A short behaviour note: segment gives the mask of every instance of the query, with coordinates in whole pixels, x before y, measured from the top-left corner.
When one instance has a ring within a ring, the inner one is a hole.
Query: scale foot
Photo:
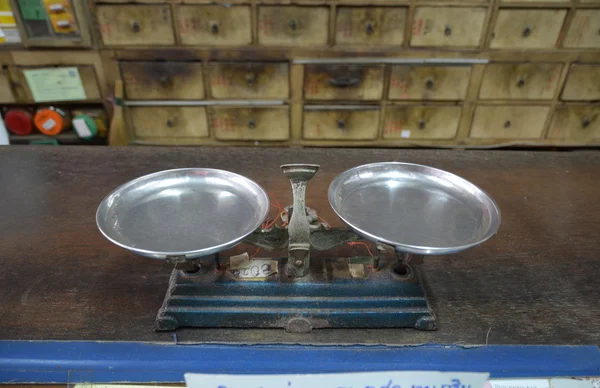
[[[165,316],[161,317],[157,317],[156,321],[155,322],[155,330],[158,331],[171,331],[177,329],[179,326],[178,322],[174,319],[169,317],[163,317]]]

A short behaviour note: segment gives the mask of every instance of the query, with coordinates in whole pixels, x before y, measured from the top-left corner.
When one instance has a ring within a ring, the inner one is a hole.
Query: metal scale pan
[[[185,168],[159,172],[141,177],[124,184],[113,191],[101,202],[96,214],[96,221],[100,230],[110,241],[139,255],[160,259],[175,257],[189,259],[210,255],[233,247],[257,229],[267,217],[270,205],[268,197],[264,190],[255,182],[237,174],[222,170],[202,168]]]
[[[434,168],[410,163],[389,162],[369,164],[356,167],[341,173],[331,182],[328,193],[329,201],[335,212],[348,226],[365,239],[394,246],[397,251],[418,254],[451,254],[473,247],[487,240],[497,232],[501,219],[500,210],[494,201],[481,189],[462,178],[448,172]]]

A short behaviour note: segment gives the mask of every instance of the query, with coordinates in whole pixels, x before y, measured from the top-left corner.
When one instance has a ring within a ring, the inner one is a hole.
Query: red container
[[[33,117],[32,113],[26,110],[22,109],[10,109],[5,112],[4,117],[4,122],[5,126],[10,132],[14,134],[23,136],[31,134],[33,130]]]

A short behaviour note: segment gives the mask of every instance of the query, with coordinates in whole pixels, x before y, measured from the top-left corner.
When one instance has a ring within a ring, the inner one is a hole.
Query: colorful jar
[[[71,128],[71,114],[67,111],[58,107],[48,106],[50,107],[40,107],[36,112],[34,118],[34,123],[37,129],[43,134],[51,136],[55,136]]]
[[[6,128],[12,133],[16,135],[25,136],[31,134],[33,130],[33,116],[31,112],[25,109],[19,109],[16,108],[12,109],[8,109],[4,114],[4,123]]]

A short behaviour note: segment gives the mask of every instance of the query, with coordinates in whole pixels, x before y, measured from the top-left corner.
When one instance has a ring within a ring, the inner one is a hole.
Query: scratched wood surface
[[[440,329],[430,333],[411,329],[363,330],[319,330],[307,335],[287,334],[283,330],[191,329],[177,331],[178,341],[202,342],[367,343],[409,344],[429,343],[488,344],[600,344],[600,305],[597,298],[600,287],[600,247],[596,241],[600,225],[600,153],[591,151],[563,152],[392,150],[223,148],[149,148],[5,147],[0,150],[0,302],[0,339],[13,339],[174,341],[173,333],[154,333],[153,320],[165,294],[171,267],[159,261],[138,257],[106,241],[96,229],[94,215],[97,204],[112,188],[141,175],[169,168],[200,166],[228,169],[252,178],[284,203],[291,202],[289,184],[278,169],[282,163],[307,162],[320,164],[322,168],[308,187],[308,205],[317,209],[322,217],[334,225],[341,225],[326,202],[326,189],[333,176],[358,164],[382,161],[402,161],[426,164],[459,174],[483,188],[498,202],[503,218],[499,234],[484,244],[460,254],[427,258],[421,267]],[[358,255],[366,252],[357,245],[322,254]]]

